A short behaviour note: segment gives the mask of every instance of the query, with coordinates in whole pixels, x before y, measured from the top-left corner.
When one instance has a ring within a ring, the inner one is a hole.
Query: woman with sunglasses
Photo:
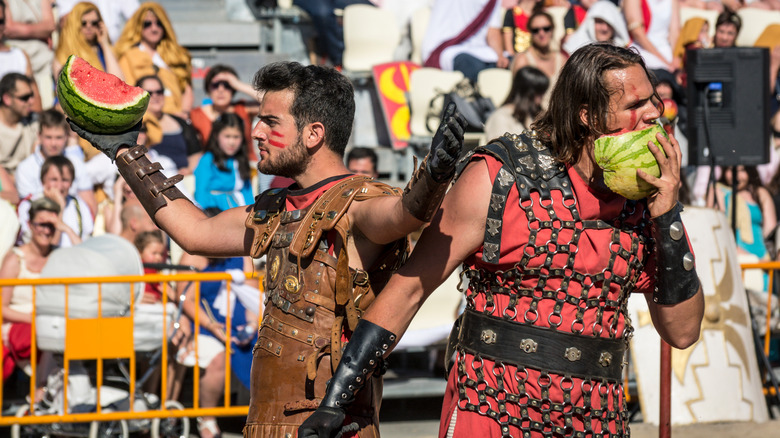
[[[552,89],[557,80],[558,75],[568,57],[558,49],[558,44],[553,42],[554,22],[551,15],[543,11],[536,11],[528,18],[528,28],[531,35],[531,44],[525,52],[519,53],[514,57],[511,67],[513,75],[521,68],[527,66],[536,67],[547,75],[550,81],[550,86],[545,94],[542,103],[543,108],[547,107]]]
[[[33,201],[30,208],[29,224],[32,234],[29,242],[14,248],[5,255],[0,266],[0,278],[32,279],[38,278],[50,254],[55,249],[56,229],[61,222],[59,203],[44,197]],[[24,370],[29,363],[32,313],[33,307],[33,286],[7,286],[2,288],[2,319],[3,359],[3,379],[9,378],[16,365]]]
[[[251,137],[252,121],[259,111],[259,96],[252,86],[239,80],[237,72],[231,66],[220,64],[216,64],[210,67],[204,78],[204,89],[209,98],[210,102],[193,109],[190,115],[193,127],[198,131],[203,148],[207,145],[211,133],[212,125],[222,114],[233,113],[240,117],[243,123],[243,133],[246,144],[250,146],[254,144]],[[234,101],[235,92],[240,92],[253,97],[251,101],[244,100]],[[250,161],[258,161],[253,147],[248,147]]]
[[[124,76],[113,51],[106,26],[97,6],[90,2],[78,2],[65,18],[61,29],[59,42],[56,49],[53,68],[56,77],[71,53],[87,61],[94,67],[119,77],[124,80]]]
[[[153,2],[147,2],[142,4],[126,24],[120,37],[114,47],[127,83],[136,83],[140,77],[156,74],[162,81],[166,90],[164,112],[187,117],[193,105],[193,94],[191,86],[191,58],[189,52],[178,43],[170,21],[163,7]]]

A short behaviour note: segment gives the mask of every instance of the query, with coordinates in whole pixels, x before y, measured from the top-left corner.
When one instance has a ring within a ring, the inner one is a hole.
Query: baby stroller
[[[160,399],[156,394],[143,391],[143,385],[151,378],[160,362],[163,326],[173,321],[176,305],[169,303],[165,309],[161,304],[136,304],[133,313],[131,340],[127,341],[132,353],[146,353],[151,356],[148,369],[135,383],[133,400],[130,399],[130,373],[121,359],[101,359],[107,364],[116,363],[116,369],[106,367],[104,382],[96,382],[95,374],[89,370],[98,363],[79,360],[69,360],[67,395],[67,413],[65,409],[65,383],[66,307],[73,328],[72,321],[96,318],[99,306],[103,317],[120,317],[130,315],[132,302],[139,302],[144,283],[105,283],[100,286],[101,300],[98,304],[98,284],[75,284],[69,286],[67,308],[65,301],[65,289],[63,285],[49,285],[36,287],[36,334],[37,346],[42,355],[49,353],[56,364],[48,374],[43,397],[31,406],[23,406],[16,411],[16,416],[39,415],[56,415],[97,412],[98,393],[102,412],[130,411],[131,402],[135,412],[160,409]],[[126,240],[114,235],[92,237],[76,247],[58,249],[52,253],[41,274],[42,278],[140,275],[144,272],[136,249]],[[189,418],[183,418],[118,420],[105,422],[16,425],[11,428],[12,437],[70,436],[75,437],[128,437],[130,433],[148,433],[153,437],[187,437],[189,433]],[[89,349],[88,344],[97,344],[116,333],[103,333],[85,332],[84,349]],[[185,409],[176,401],[166,401],[165,409]],[[67,344],[72,346],[72,337]],[[131,291],[135,298],[131,301]]]

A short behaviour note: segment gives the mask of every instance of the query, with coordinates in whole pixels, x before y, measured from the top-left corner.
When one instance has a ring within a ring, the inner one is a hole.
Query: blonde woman
[[[106,25],[96,5],[90,2],[78,2],[64,19],[59,41],[57,46],[53,63],[53,68],[56,77],[71,53],[87,61],[94,67],[125,79],[112,48]]]
[[[126,82],[135,83],[142,77],[156,74],[162,81],[166,90],[164,112],[171,114],[186,116],[193,107],[193,94],[191,86],[191,58],[189,52],[178,43],[170,21],[164,9],[157,3],[147,2],[142,4],[126,24],[120,37],[115,46],[115,51]]]

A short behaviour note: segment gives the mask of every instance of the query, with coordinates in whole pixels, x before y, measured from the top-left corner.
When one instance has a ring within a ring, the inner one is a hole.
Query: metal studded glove
[[[697,293],[700,283],[695,268],[695,262],[693,254],[686,237],[680,214],[683,206],[678,202],[671,210],[656,218],[652,219],[652,236],[655,241],[656,263],[656,285],[653,295],[653,301],[658,304],[665,305],[673,305],[688,300]]]
[[[339,437],[343,433],[356,430],[356,424],[350,424],[342,427],[347,407],[354,402],[356,393],[365,386],[366,382],[383,361],[383,356],[397,338],[394,334],[383,328],[366,320],[361,319],[356,327],[350,340],[345,347],[341,360],[332,378],[329,382],[326,393],[318,409],[308,418],[303,422],[298,431],[298,436],[310,438],[314,437],[321,438]]]
[[[116,159],[116,156],[119,149],[132,147],[136,145],[141,127],[141,122],[140,122],[127,131],[117,134],[99,134],[90,132],[85,130],[76,124],[72,120],[67,119],[72,129],[81,137],[88,141],[96,148],[108,156],[113,163]]]
[[[438,183],[448,180],[452,177],[455,171],[455,165],[460,155],[463,145],[464,132],[467,122],[457,110],[455,103],[450,102],[444,112],[442,118],[441,122],[432,140],[431,147],[427,159],[428,169],[434,181]]]

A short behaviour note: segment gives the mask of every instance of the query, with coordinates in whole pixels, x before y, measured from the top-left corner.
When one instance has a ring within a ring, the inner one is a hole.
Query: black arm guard
[[[383,356],[396,340],[396,335],[369,321],[361,319],[356,327],[352,337],[345,348],[340,362],[335,373],[329,383],[327,390],[320,407],[328,407],[342,410],[349,406],[355,399],[355,394],[365,385],[368,378],[383,361]]]
[[[683,206],[678,202],[671,210],[653,219],[652,235],[655,242],[656,264],[656,284],[652,300],[659,305],[673,305],[688,300],[696,294],[700,285],[695,269],[695,260],[687,239],[680,215]]]

